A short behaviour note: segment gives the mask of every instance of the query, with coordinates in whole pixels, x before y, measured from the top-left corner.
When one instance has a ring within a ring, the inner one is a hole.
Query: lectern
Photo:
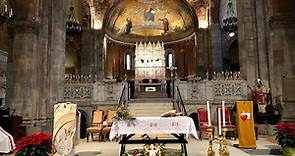
[[[239,144],[239,148],[256,148],[256,140],[254,124],[253,107],[253,101],[237,101],[236,104],[237,112],[238,130]]]

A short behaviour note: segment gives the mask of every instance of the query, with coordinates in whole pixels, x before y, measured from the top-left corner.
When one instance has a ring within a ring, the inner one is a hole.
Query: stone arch
[[[223,69],[231,71],[240,71],[240,67],[239,54],[238,39],[233,40],[231,43],[230,43],[228,47],[227,52],[228,55],[225,57],[224,58],[223,63],[224,61],[224,65]]]
[[[85,138],[86,136],[86,129],[88,126],[90,122],[90,120],[89,116],[84,109],[80,108],[78,108],[78,110],[81,114],[80,125],[80,138]]]

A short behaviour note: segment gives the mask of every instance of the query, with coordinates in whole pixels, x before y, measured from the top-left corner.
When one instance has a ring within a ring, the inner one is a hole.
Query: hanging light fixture
[[[13,12],[12,9],[8,4],[7,0],[0,0],[0,25],[1,25],[6,22],[13,16]]]
[[[238,28],[237,17],[235,16],[233,4],[231,0],[228,0],[226,11],[226,15],[223,18],[221,25],[221,29],[226,32],[227,32],[230,37],[236,36],[235,35],[236,33]]]
[[[66,31],[67,35],[73,36],[76,35],[81,32],[81,27],[78,19],[76,19],[75,12],[75,10],[73,6],[72,1],[71,2],[71,6],[69,8],[68,16],[66,22]]]

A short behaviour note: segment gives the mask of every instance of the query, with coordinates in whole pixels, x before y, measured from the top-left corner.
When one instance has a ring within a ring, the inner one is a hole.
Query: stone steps
[[[145,102],[143,103],[130,103],[129,102],[128,107],[130,114],[134,116],[135,117],[152,117],[161,116],[163,113],[168,111],[169,110],[173,109],[173,105],[170,101],[170,103],[152,102]]]

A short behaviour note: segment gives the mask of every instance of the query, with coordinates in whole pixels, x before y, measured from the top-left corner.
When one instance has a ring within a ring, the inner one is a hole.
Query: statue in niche
[[[155,12],[156,11],[152,8],[149,8],[148,11],[145,11],[144,16],[144,21],[147,21],[154,22]]]
[[[132,22],[130,18],[127,18],[125,23],[121,29],[119,33],[122,34],[129,34],[131,31],[132,26]]]
[[[167,35],[167,33],[169,30],[169,22],[167,18],[166,17],[158,19],[162,22],[163,28],[163,32],[160,34],[163,36]]]
[[[253,108],[255,113],[272,113],[273,110],[272,105],[270,99],[270,93],[269,91],[270,89],[263,85],[263,84],[260,79],[258,79],[253,90],[252,88],[248,86],[251,90],[252,94],[252,98],[254,103],[254,108]]]

